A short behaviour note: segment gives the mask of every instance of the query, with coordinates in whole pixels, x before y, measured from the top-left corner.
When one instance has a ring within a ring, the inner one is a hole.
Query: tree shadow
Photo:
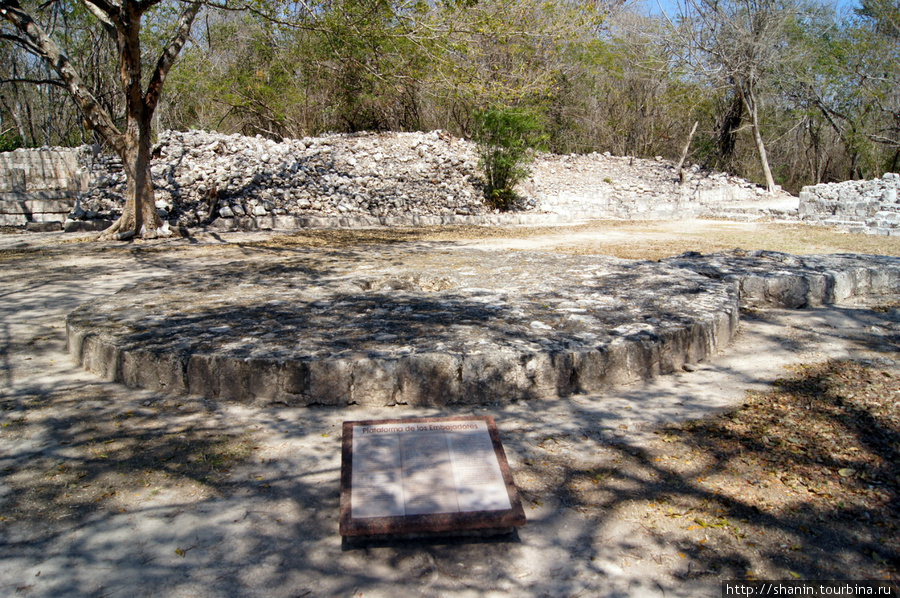
[[[749,422],[732,413],[688,426],[664,428],[651,445],[635,442],[615,401],[624,391],[482,407],[363,409],[234,405],[134,390],[86,379],[14,385],[2,398],[6,426],[0,437],[0,589],[26,596],[92,595],[341,596],[394,593],[422,596],[497,594],[523,596],[718,596],[720,579],[744,579],[749,572],[814,579],[842,578],[849,571],[895,576],[900,557],[889,533],[896,537],[898,438],[897,422],[871,404],[854,402],[840,390],[842,370],[837,364],[780,383],[778,391],[795,398],[765,420]],[[530,522],[519,530],[519,542],[484,542],[455,539],[388,543],[344,552],[338,531],[340,424],[343,419],[489,413],[496,418]],[[9,328],[15,313],[66,313],[71,302],[84,299],[69,273],[52,274],[5,297],[3,318]],[[395,323],[404,334],[433,334],[449,344],[458,313],[426,296],[398,303],[434,316],[417,322],[399,317]],[[786,507],[770,498],[789,495],[805,476],[771,477],[788,469],[832,472],[822,492],[862,492],[863,501],[839,505],[808,491]],[[692,398],[627,390],[635,407]],[[481,326],[496,326],[496,311],[476,304],[458,305]],[[280,308],[252,302],[242,317],[282,320]],[[821,429],[825,425],[857,451],[826,452]],[[316,277],[326,271],[311,263],[280,274]],[[866,518],[868,496],[878,496],[885,519]],[[810,412],[824,424],[806,426],[786,414]],[[867,376],[883,375],[873,368],[853,375],[863,390]],[[8,342],[7,354],[42,350]],[[859,324],[876,325],[881,315],[856,315]],[[322,339],[330,349],[340,350],[346,338]],[[358,308],[384,307],[362,295]],[[730,492],[726,479],[751,492]],[[190,314],[182,314],[184,327],[197,325]],[[188,273],[192,266],[173,263],[172,269]],[[60,351],[58,336],[46,354]],[[46,286],[53,293],[31,297]],[[750,469],[742,460],[762,463]],[[866,453],[864,464],[852,455]]]

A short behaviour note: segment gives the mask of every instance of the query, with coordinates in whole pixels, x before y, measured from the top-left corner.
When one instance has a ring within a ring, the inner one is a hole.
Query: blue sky
[[[641,0],[645,6],[649,14],[660,14],[660,7],[671,16],[673,16],[678,3],[677,0]],[[859,0],[818,0],[820,3],[825,4],[835,5],[840,13],[851,10],[859,5]]]

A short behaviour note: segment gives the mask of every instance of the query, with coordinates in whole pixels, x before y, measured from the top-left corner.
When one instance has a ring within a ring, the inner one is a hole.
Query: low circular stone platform
[[[143,281],[103,300],[80,307],[67,318],[70,353],[90,371],[131,386],[231,400],[268,400],[293,404],[439,405],[495,402],[563,396],[669,372],[716,352],[731,339],[738,325],[739,283],[668,265],[589,256],[452,249],[388,250],[292,251],[293,257],[277,264],[236,263],[195,274]]]
[[[686,268],[713,279],[733,282],[739,286],[741,306],[748,308],[776,307],[781,308],[802,308],[862,301],[895,301],[900,295],[900,257],[853,254],[809,255],[800,256],[770,251],[743,251],[739,249],[704,255],[694,252],[663,260],[659,263],[676,268]]]

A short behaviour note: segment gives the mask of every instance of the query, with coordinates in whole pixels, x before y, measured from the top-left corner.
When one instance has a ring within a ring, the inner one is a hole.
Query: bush
[[[531,150],[540,146],[545,140],[542,130],[542,122],[539,116],[526,110],[509,108],[492,108],[476,111],[474,115],[474,139],[479,145],[480,164],[485,176],[485,199],[491,207],[505,211],[514,207],[517,197],[513,188],[528,176],[530,172],[527,166],[532,159]]]
[[[0,134],[0,152],[6,152],[13,151],[22,147],[24,147],[24,141],[21,136],[8,133]]]

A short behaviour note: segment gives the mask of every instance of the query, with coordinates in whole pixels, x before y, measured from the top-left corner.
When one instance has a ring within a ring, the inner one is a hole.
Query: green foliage
[[[0,152],[9,152],[24,147],[24,141],[20,135],[9,133],[0,134]]]
[[[753,92],[760,128],[777,181],[792,192],[809,183],[875,176],[900,164],[900,50],[896,0],[862,0],[855,14],[843,18],[814,0],[686,0],[698,9],[673,20],[639,14],[621,3],[554,0],[314,0],[302,3],[249,0],[256,12],[205,10],[168,78],[155,123],[157,130],[198,128],[278,138],[366,130],[443,130],[481,142],[488,202],[507,210],[517,201],[512,189],[526,175],[530,148],[539,143],[557,153],[611,152],[616,155],[679,157],[693,121],[701,122],[687,159],[755,180],[763,178],[747,110],[729,121],[730,110],[743,93]],[[12,44],[0,43],[0,122],[13,124],[24,140],[2,139],[4,147],[88,142],[80,115],[61,89],[14,81],[46,79],[46,69]],[[64,0],[42,5],[41,13],[104,108],[118,120],[126,109],[118,90],[117,47],[80,1]],[[144,14],[144,70],[153,69],[158,52],[171,34],[172,17],[180,11],[179,3],[161,2]],[[693,63],[679,41],[687,36],[721,51]],[[728,64],[757,66],[722,79],[717,65],[727,58]],[[718,10],[732,16],[710,29]],[[0,18],[0,34],[13,33]],[[750,12],[760,13],[760,19],[747,21]]]
[[[514,207],[517,199],[514,189],[516,185],[527,177],[530,171],[527,166],[531,159],[531,150],[537,148],[547,139],[543,132],[542,119],[531,110],[495,107],[474,112],[474,139],[479,145],[480,163],[485,175],[485,198],[491,207],[505,211]]]

